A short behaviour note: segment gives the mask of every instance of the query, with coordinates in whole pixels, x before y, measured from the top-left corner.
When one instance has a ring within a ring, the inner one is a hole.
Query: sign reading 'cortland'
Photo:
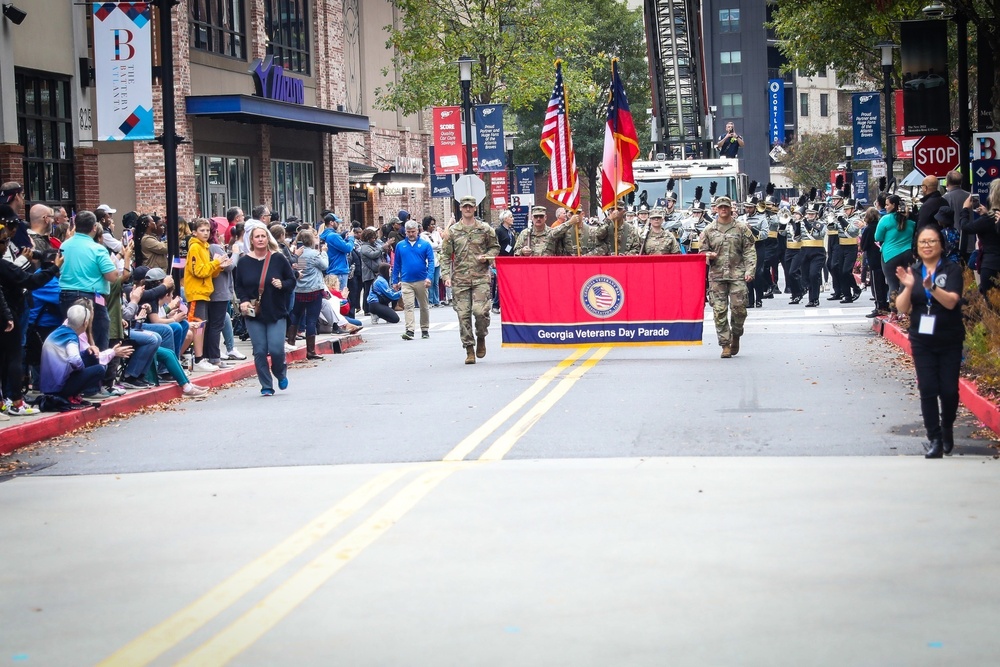
[[[673,255],[669,256],[617,257],[497,257],[498,283],[501,293],[521,295],[515,299],[504,299],[502,329],[503,346],[528,347],[610,345],[701,345],[705,297],[705,263],[702,255]]]

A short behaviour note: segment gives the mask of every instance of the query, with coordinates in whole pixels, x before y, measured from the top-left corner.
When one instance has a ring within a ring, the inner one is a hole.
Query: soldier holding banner
[[[609,212],[605,222],[596,233],[597,245],[589,254],[610,256],[621,255],[637,255],[641,245],[641,239],[635,225],[624,220],[625,205],[618,201]]]
[[[732,214],[732,199],[722,196],[714,202],[718,213],[716,220],[706,226],[700,237],[700,247],[707,260],[709,268],[709,299],[712,306],[718,339],[722,349],[721,358],[729,358],[738,353],[747,313],[748,282],[753,279],[756,267],[756,254],[754,246],[754,236],[747,224],[736,220]],[[731,324],[729,313],[730,309],[732,313]]]
[[[555,256],[581,256],[590,254],[596,245],[595,232],[591,226],[584,223],[581,213],[577,213],[566,220],[566,223],[559,226],[550,228],[548,239],[548,245],[545,254]]]

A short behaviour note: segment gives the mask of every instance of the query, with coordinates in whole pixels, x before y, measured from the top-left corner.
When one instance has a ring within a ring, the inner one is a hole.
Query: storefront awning
[[[362,181],[370,184],[372,177],[380,170],[376,167],[368,164],[348,161],[348,176],[350,181]]]
[[[369,132],[370,124],[367,116],[277,101],[251,95],[210,95],[206,96],[187,96],[186,101],[186,111],[188,115],[246,123],[268,125],[300,130],[324,132],[334,134],[345,132]]]
[[[372,177],[371,182],[376,185],[381,184],[389,184],[398,185],[406,187],[416,187],[423,184],[423,176],[420,174],[395,172],[379,172]]]

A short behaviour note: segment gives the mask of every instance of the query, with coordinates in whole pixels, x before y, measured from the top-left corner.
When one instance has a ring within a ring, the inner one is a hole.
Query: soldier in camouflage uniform
[[[462,218],[450,227],[441,251],[446,276],[445,285],[452,288],[454,308],[458,316],[461,340],[467,353],[466,364],[475,364],[477,357],[482,358],[486,356],[486,338],[490,321],[491,298],[490,294],[491,260],[499,254],[500,249],[495,232],[491,226],[475,217],[476,201],[474,197],[463,197],[460,202]],[[473,317],[475,321],[475,337],[473,337]]]
[[[604,223],[598,230],[596,235],[597,243],[596,247],[588,254],[608,256],[615,255],[637,255],[641,245],[641,238],[634,224],[623,220],[624,214],[624,204],[618,203],[614,208],[610,209]]]
[[[663,224],[665,216],[665,210],[655,207],[649,214],[649,228],[639,252],[640,255],[653,255],[680,254],[680,247],[678,241],[674,234],[663,228]]]
[[[717,219],[706,226],[700,237],[701,252],[706,256],[709,268],[709,295],[714,314],[715,325],[723,358],[729,358],[739,352],[740,342],[747,313],[747,282],[753,279],[756,267],[756,255],[754,247],[754,237],[746,223],[736,221],[732,215],[732,201],[727,197],[719,197],[715,203],[718,213]],[[732,324],[729,320],[730,307],[732,311]]]
[[[581,215],[577,213],[567,219],[565,223],[557,227],[550,228],[548,238],[548,246],[544,254],[552,256],[581,256],[590,254],[596,245],[595,232],[591,226],[584,223]]]
[[[534,206],[532,210],[532,225],[526,229],[521,231],[515,243],[514,256],[542,256],[547,254],[550,235],[555,232],[546,225],[546,210],[544,206]]]

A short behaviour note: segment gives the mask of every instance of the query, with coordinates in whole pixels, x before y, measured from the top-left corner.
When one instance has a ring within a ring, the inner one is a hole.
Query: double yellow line
[[[456,470],[475,463],[464,460],[491,435],[583,356],[589,348],[577,348],[568,357],[546,372],[534,383],[463,440],[444,457],[390,498],[367,519],[298,571],[239,618],[178,662],[179,665],[222,665],[233,659],[263,636],[334,575],[396,523],[423,498]],[[196,601],[138,637],[99,664],[103,666],[146,665],[170,650],[248,594],[281,568],[313,546],[409,473],[413,468],[402,468],[388,471],[367,482],[277,545],[214,587]],[[582,376],[608,354],[611,348],[602,347],[569,373],[547,394],[501,435],[478,457],[478,461],[499,461]]]

